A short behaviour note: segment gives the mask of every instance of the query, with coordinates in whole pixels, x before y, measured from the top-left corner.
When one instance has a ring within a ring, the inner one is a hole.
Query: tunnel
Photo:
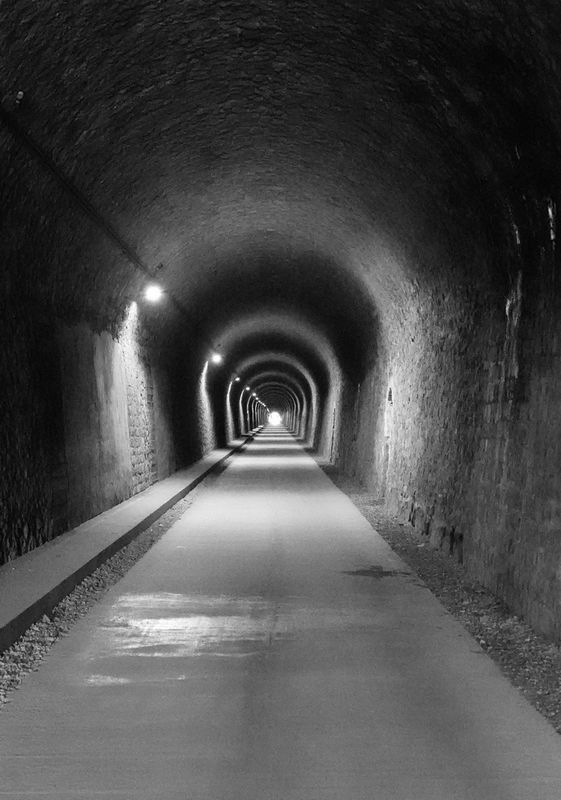
[[[554,643],[561,643],[561,307],[558,209],[561,183],[561,8],[554,0],[418,0],[305,0],[245,0],[86,2],[8,0],[0,7],[0,412],[0,564],[8,565],[238,439],[271,429],[271,418],[322,466],[330,465],[371,494],[385,514],[414,529],[421,542],[446,552],[477,582]]]
[[[7,562],[135,493],[265,419],[239,399],[242,385],[256,384],[317,453],[357,479],[424,535],[456,552],[470,573],[557,640],[560,622],[557,400],[558,396],[557,221],[559,150],[558,13],[554,3],[418,3],[411,15],[405,3],[268,4],[238,3],[171,5],[164,19],[157,4],[139,2],[95,9],[85,2],[39,10],[24,2],[10,2],[2,12],[1,202],[2,212],[2,560]],[[151,283],[162,288],[161,299],[151,303],[143,293]]]

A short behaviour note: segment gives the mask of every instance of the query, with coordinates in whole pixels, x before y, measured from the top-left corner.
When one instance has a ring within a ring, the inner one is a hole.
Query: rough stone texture
[[[201,371],[198,383],[197,414],[197,428],[200,433],[201,445],[201,455],[205,454],[215,447],[217,443],[215,433],[215,427],[214,423],[215,413],[209,391],[209,382],[210,378],[209,371],[210,366],[208,360]],[[223,413],[222,409],[218,409],[218,413]]]
[[[384,497],[385,493],[390,439],[387,435],[386,414],[389,407],[387,403],[388,388],[387,367],[380,357],[360,383],[354,385],[347,381],[344,388],[341,414],[342,424],[338,465],[342,472],[363,486],[368,486],[377,497]]]
[[[37,309],[20,305],[17,311],[8,303],[0,319],[0,453],[0,563],[28,551],[63,529],[66,523],[66,475],[63,450],[64,442],[61,427],[61,403],[56,342],[46,320],[42,319]]]
[[[65,400],[65,432],[67,464],[69,477],[69,524],[74,525],[146,488],[157,480],[170,474],[176,466],[176,455],[173,443],[173,408],[171,403],[169,366],[164,362],[153,368],[154,357],[145,341],[137,308],[134,304],[116,340],[107,332],[95,333],[86,324],[61,328],[61,354],[63,366],[63,392]]]
[[[156,479],[159,480],[171,474],[179,466],[179,456],[175,445],[174,434],[174,424],[173,393],[169,371],[157,363],[152,364],[153,388],[152,417],[156,467]],[[191,456],[190,461],[197,460]]]
[[[0,348],[2,384],[0,429],[3,456],[0,474],[0,562],[14,558],[141,490],[176,469],[176,453],[173,442],[174,415],[170,394],[169,364],[161,363],[153,373],[148,350],[139,343],[139,331],[126,324],[117,340],[107,332],[96,333],[85,323],[70,325],[52,318],[42,321],[37,313],[19,306],[19,317],[8,313],[1,319],[5,346]]]
[[[561,420],[558,413],[561,390],[559,366],[561,315],[553,240],[542,240],[534,273],[518,271],[502,306],[483,311],[481,301],[458,300],[451,295],[435,306],[426,297],[417,305],[410,303],[411,316],[396,335],[385,361],[386,373],[372,372],[370,385],[352,393],[355,406],[346,410],[345,418],[352,421],[344,436],[348,452],[340,465],[348,474],[358,477],[386,502],[386,509],[412,523],[420,535],[466,564],[469,574],[502,598],[510,609],[522,615],[535,627],[557,641],[561,640],[561,507],[559,491]],[[392,388],[391,424],[381,424],[388,412],[387,389]],[[375,442],[373,447],[360,450],[363,441]]]
[[[124,325],[120,336],[123,352],[122,360],[126,377],[126,398],[128,417],[128,441],[130,452],[130,463],[132,470],[132,494],[141,491],[155,481],[157,472],[155,448],[154,421],[154,389],[151,365],[139,339],[138,306],[134,303]]]
[[[468,562],[471,572],[480,571],[486,583],[534,625],[559,641],[561,637],[561,501],[559,486],[561,459],[559,403],[561,399],[559,281],[556,256],[552,245],[540,247],[534,272],[519,273],[505,308],[503,341],[489,347],[484,386],[485,407],[476,457],[471,504],[477,511],[472,531],[473,543]]]
[[[95,334],[85,323],[77,326],[61,326],[59,339],[61,356],[62,390],[64,406],[65,447],[68,479],[68,526],[72,527],[123,500],[131,493],[131,461],[129,453],[129,429],[127,417],[127,384],[122,354],[118,345],[108,333]]]

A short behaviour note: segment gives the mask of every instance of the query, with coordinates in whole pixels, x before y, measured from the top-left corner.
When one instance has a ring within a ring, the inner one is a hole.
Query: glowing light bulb
[[[212,363],[215,364],[220,364],[223,362],[223,358],[220,354],[216,352],[212,354],[211,359]]]
[[[151,284],[146,287],[144,294],[145,299],[151,302],[157,302],[162,299],[163,294],[163,290],[159,285],[155,284]]]

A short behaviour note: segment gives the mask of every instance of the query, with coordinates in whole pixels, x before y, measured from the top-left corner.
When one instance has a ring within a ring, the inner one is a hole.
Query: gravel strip
[[[197,494],[204,488],[202,483],[166,512],[154,523],[87,577],[53,609],[50,615],[31,626],[25,634],[0,655],[0,708],[10,700],[10,695],[22,682],[27,674],[38,669],[42,660],[60,637],[68,635],[73,624],[86,615],[96,602],[129,571],[195,501]],[[223,472],[227,465],[222,463],[216,473],[204,479],[206,484],[213,481],[218,473]]]
[[[363,515],[392,548],[417,574],[443,605],[466,629],[497,664],[508,679],[545,718],[561,733],[561,653],[560,648],[533,630],[520,618],[513,614],[492,594],[467,576],[463,566],[441,551],[434,549],[412,527],[384,514],[381,505],[370,495],[332,468],[325,466],[324,471],[341,491],[346,493]]]

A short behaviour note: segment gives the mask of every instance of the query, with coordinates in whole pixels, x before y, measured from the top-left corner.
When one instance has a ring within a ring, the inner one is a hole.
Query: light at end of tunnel
[[[276,426],[280,425],[282,422],[282,418],[279,412],[274,411],[269,413],[268,417],[268,421],[270,425]]]
[[[223,362],[223,358],[220,354],[216,352],[212,354],[211,359],[212,363],[217,365],[222,363]]]
[[[146,287],[144,294],[145,299],[150,302],[156,302],[160,301],[163,295],[163,290],[159,285],[155,284],[151,284]]]

